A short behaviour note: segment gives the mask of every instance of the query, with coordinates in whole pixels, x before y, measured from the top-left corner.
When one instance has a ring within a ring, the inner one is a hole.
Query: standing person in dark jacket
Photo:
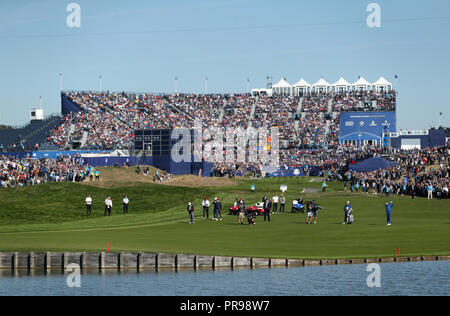
[[[217,197],[216,196],[214,203],[214,220],[218,221],[220,219],[221,222],[223,219],[221,213],[222,209],[222,205],[219,198]]]
[[[108,213],[108,216],[111,216],[112,207],[113,207],[112,201],[110,197],[108,196],[106,200],[105,201],[105,211],[104,215],[105,217]]]
[[[92,199],[90,195],[88,195],[88,196],[85,201],[86,201],[87,213],[87,215],[91,215],[92,213]]]
[[[411,198],[414,199],[415,197],[416,192],[415,191],[416,189],[414,184],[412,184],[410,189],[411,191]]]
[[[272,203],[270,199],[266,199],[264,202],[263,206],[264,208],[264,221],[268,220],[269,223],[270,221],[270,214],[272,210]]]
[[[187,208],[187,210],[189,214],[189,224],[194,224],[194,207],[192,203],[190,202],[189,201]]]

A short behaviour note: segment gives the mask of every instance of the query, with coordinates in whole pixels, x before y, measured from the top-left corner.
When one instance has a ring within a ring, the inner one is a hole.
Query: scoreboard
[[[136,130],[134,140],[135,150],[145,150],[147,155],[152,156],[170,156],[173,149],[180,151],[183,146],[193,146],[193,130],[189,130],[189,139],[183,139],[183,142],[180,142],[182,135],[177,135],[179,136],[172,140],[172,135],[173,129],[154,129],[152,130]],[[176,134],[181,134],[179,133],[173,133]]]
[[[171,130],[139,130],[135,131],[135,135],[134,140],[135,150],[145,150],[149,156],[170,156],[171,146]]]
[[[199,175],[200,171],[202,176],[210,176],[212,168],[212,163],[204,161],[193,155],[195,139],[199,137],[195,130],[177,129],[155,129],[151,130],[136,130],[134,138],[135,151],[145,151],[145,157],[145,161],[140,162],[140,164],[148,164],[160,169],[168,172],[174,175],[181,175],[190,174]]]

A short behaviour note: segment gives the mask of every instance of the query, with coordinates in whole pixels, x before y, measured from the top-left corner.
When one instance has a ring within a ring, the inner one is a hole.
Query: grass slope
[[[384,197],[344,193],[340,184],[331,184],[326,193],[302,194],[305,199],[317,199],[324,210],[319,213],[319,224],[306,226],[304,214],[273,215],[271,223],[264,223],[262,218],[257,218],[257,226],[237,225],[237,217],[224,215],[224,222],[202,221],[201,216],[201,200],[206,194],[211,200],[216,196],[221,196],[225,214],[235,198],[243,197],[249,204],[258,201],[265,192],[270,196],[279,191],[280,184],[287,184],[287,212],[293,199],[297,198],[304,187],[320,189],[320,182],[310,182],[311,178],[277,178],[254,181],[257,188],[257,196],[251,196],[249,190],[252,180],[239,180],[235,186],[213,187],[181,187],[156,184],[134,184],[130,187],[117,187],[103,188],[80,184],[44,184],[32,188],[0,189],[0,251],[105,251],[108,242],[112,251],[149,251],[175,253],[290,258],[346,258],[395,256],[399,247],[402,255],[441,255],[450,253],[450,201],[443,201],[397,197],[390,198],[395,204],[393,211],[393,226],[387,227],[385,222]],[[352,225],[342,225],[345,200],[351,200],[355,213],[356,224]],[[188,201],[194,202],[196,209],[196,225],[187,224],[186,205]],[[113,217],[103,217],[103,200],[110,194],[114,202]],[[120,201],[126,193],[131,198],[130,215],[117,214],[121,209]],[[94,200],[93,216],[85,217],[84,197],[90,193]]]

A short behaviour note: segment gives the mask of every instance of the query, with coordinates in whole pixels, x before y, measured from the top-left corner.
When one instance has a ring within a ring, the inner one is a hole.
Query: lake
[[[47,273],[40,271],[31,272],[25,271],[13,272],[9,270],[0,271],[0,296],[31,295],[62,295],[66,296],[77,295],[85,296],[102,295],[115,296],[119,295],[178,296],[215,296],[220,295],[247,296],[322,295],[450,295],[449,275],[450,271],[450,261],[426,261],[422,262],[379,263],[380,271],[381,287],[368,287],[366,281],[371,271],[367,271],[367,264],[362,264],[253,269],[223,270],[215,270],[147,271],[143,272],[129,271],[91,271],[80,274],[80,288],[68,287],[66,281],[68,274],[55,272]]]

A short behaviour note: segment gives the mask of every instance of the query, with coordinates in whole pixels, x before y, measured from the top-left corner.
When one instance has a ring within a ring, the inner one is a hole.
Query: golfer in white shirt
[[[104,215],[105,217],[108,212],[108,216],[111,216],[112,207],[113,207],[112,201],[110,197],[108,196],[106,200],[105,201],[105,211]]]
[[[209,211],[210,203],[206,196],[202,202],[203,210],[203,219],[209,219]]]

